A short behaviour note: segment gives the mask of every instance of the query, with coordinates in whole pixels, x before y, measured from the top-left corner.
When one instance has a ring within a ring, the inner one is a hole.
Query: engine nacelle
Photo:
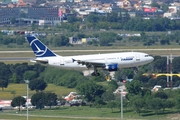
[[[118,69],[118,64],[109,64],[105,66],[105,69],[109,71],[117,71]]]

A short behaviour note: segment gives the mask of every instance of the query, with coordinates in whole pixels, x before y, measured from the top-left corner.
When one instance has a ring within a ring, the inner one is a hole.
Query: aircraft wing
[[[48,62],[48,60],[44,59],[31,59],[30,62],[40,63],[45,64],[49,63]]]
[[[74,63],[75,60],[78,64],[86,65],[88,67],[94,66],[97,67],[104,67],[106,65],[104,63],[100,63],[91,61],[87,61],[79,60],[72,59]]]

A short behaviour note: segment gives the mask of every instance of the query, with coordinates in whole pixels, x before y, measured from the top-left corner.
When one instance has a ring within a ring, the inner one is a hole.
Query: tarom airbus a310
[[[61,56],[56,54],[52,51],[37,38],[38,37],[32,36],[26,36],[26,38],[28,41],[36,57],[35,59],[31,60],[31,62],[35,62],[49,65],[53,66],[57,66],[63,68],[70,68],[79,70],[79,68],[85,69],[89,69],[93,68],[94,70],[95,71],[90,74],[93,76],[98,76],[100,75],[98,71],[100,69],[106,70],[111,72],[112,71],[117,71],[118,69],[125,68],[136,68],[139,66],[147,64],[154,60],[155,59],[151,56],[145,53],[139,52],[124,52],[116,53],[98,54],[88,55],[68,56]]]

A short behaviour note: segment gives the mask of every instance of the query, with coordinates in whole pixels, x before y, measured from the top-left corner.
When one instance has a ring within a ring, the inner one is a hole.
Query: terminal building
[[[15,23],[20,23],[18,22],[27,23],[39,23],[39,20],[44,20],[44,23],[52,23],[57,24],[59,23],[62,16],[61,9],[60,11],[58,7],[53,8],[47,7],[18,7],[14,8],[0,8],[0,24],[12,24],[13,20],[14,20]]]

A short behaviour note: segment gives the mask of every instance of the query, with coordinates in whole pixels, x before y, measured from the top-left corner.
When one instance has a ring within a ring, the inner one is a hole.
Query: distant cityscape
[[[105,15],[114,11],[119,12],[123,12],[125,9],[130,16],[131,17],[135,17],[138,15],[142,16],[145,19],[156,18],[157,16],[160,17],[166,17],[170,19],[174,19],[178,20],[180,19],[179,14],[180,16],[180,3],[178,2],[171,1],[171,3],[167,3],[160,1],[153,2],[152,0],[118,0],[113,0],[115,1],[109,0],[102,1],[88,0],[57,0],[51,1],[41,2],[41,0],[12,0],[10,1],[0,2],[0,24],[3,25],[11,24],[22,25],[27,24],[31,25],[33,23],[40,25],[50,24],[51,25],[61,24],[61,22],[66,22],[67,17],[72,16],[82,18],[83,21],[90,13],[97,13],[103,15]]]

